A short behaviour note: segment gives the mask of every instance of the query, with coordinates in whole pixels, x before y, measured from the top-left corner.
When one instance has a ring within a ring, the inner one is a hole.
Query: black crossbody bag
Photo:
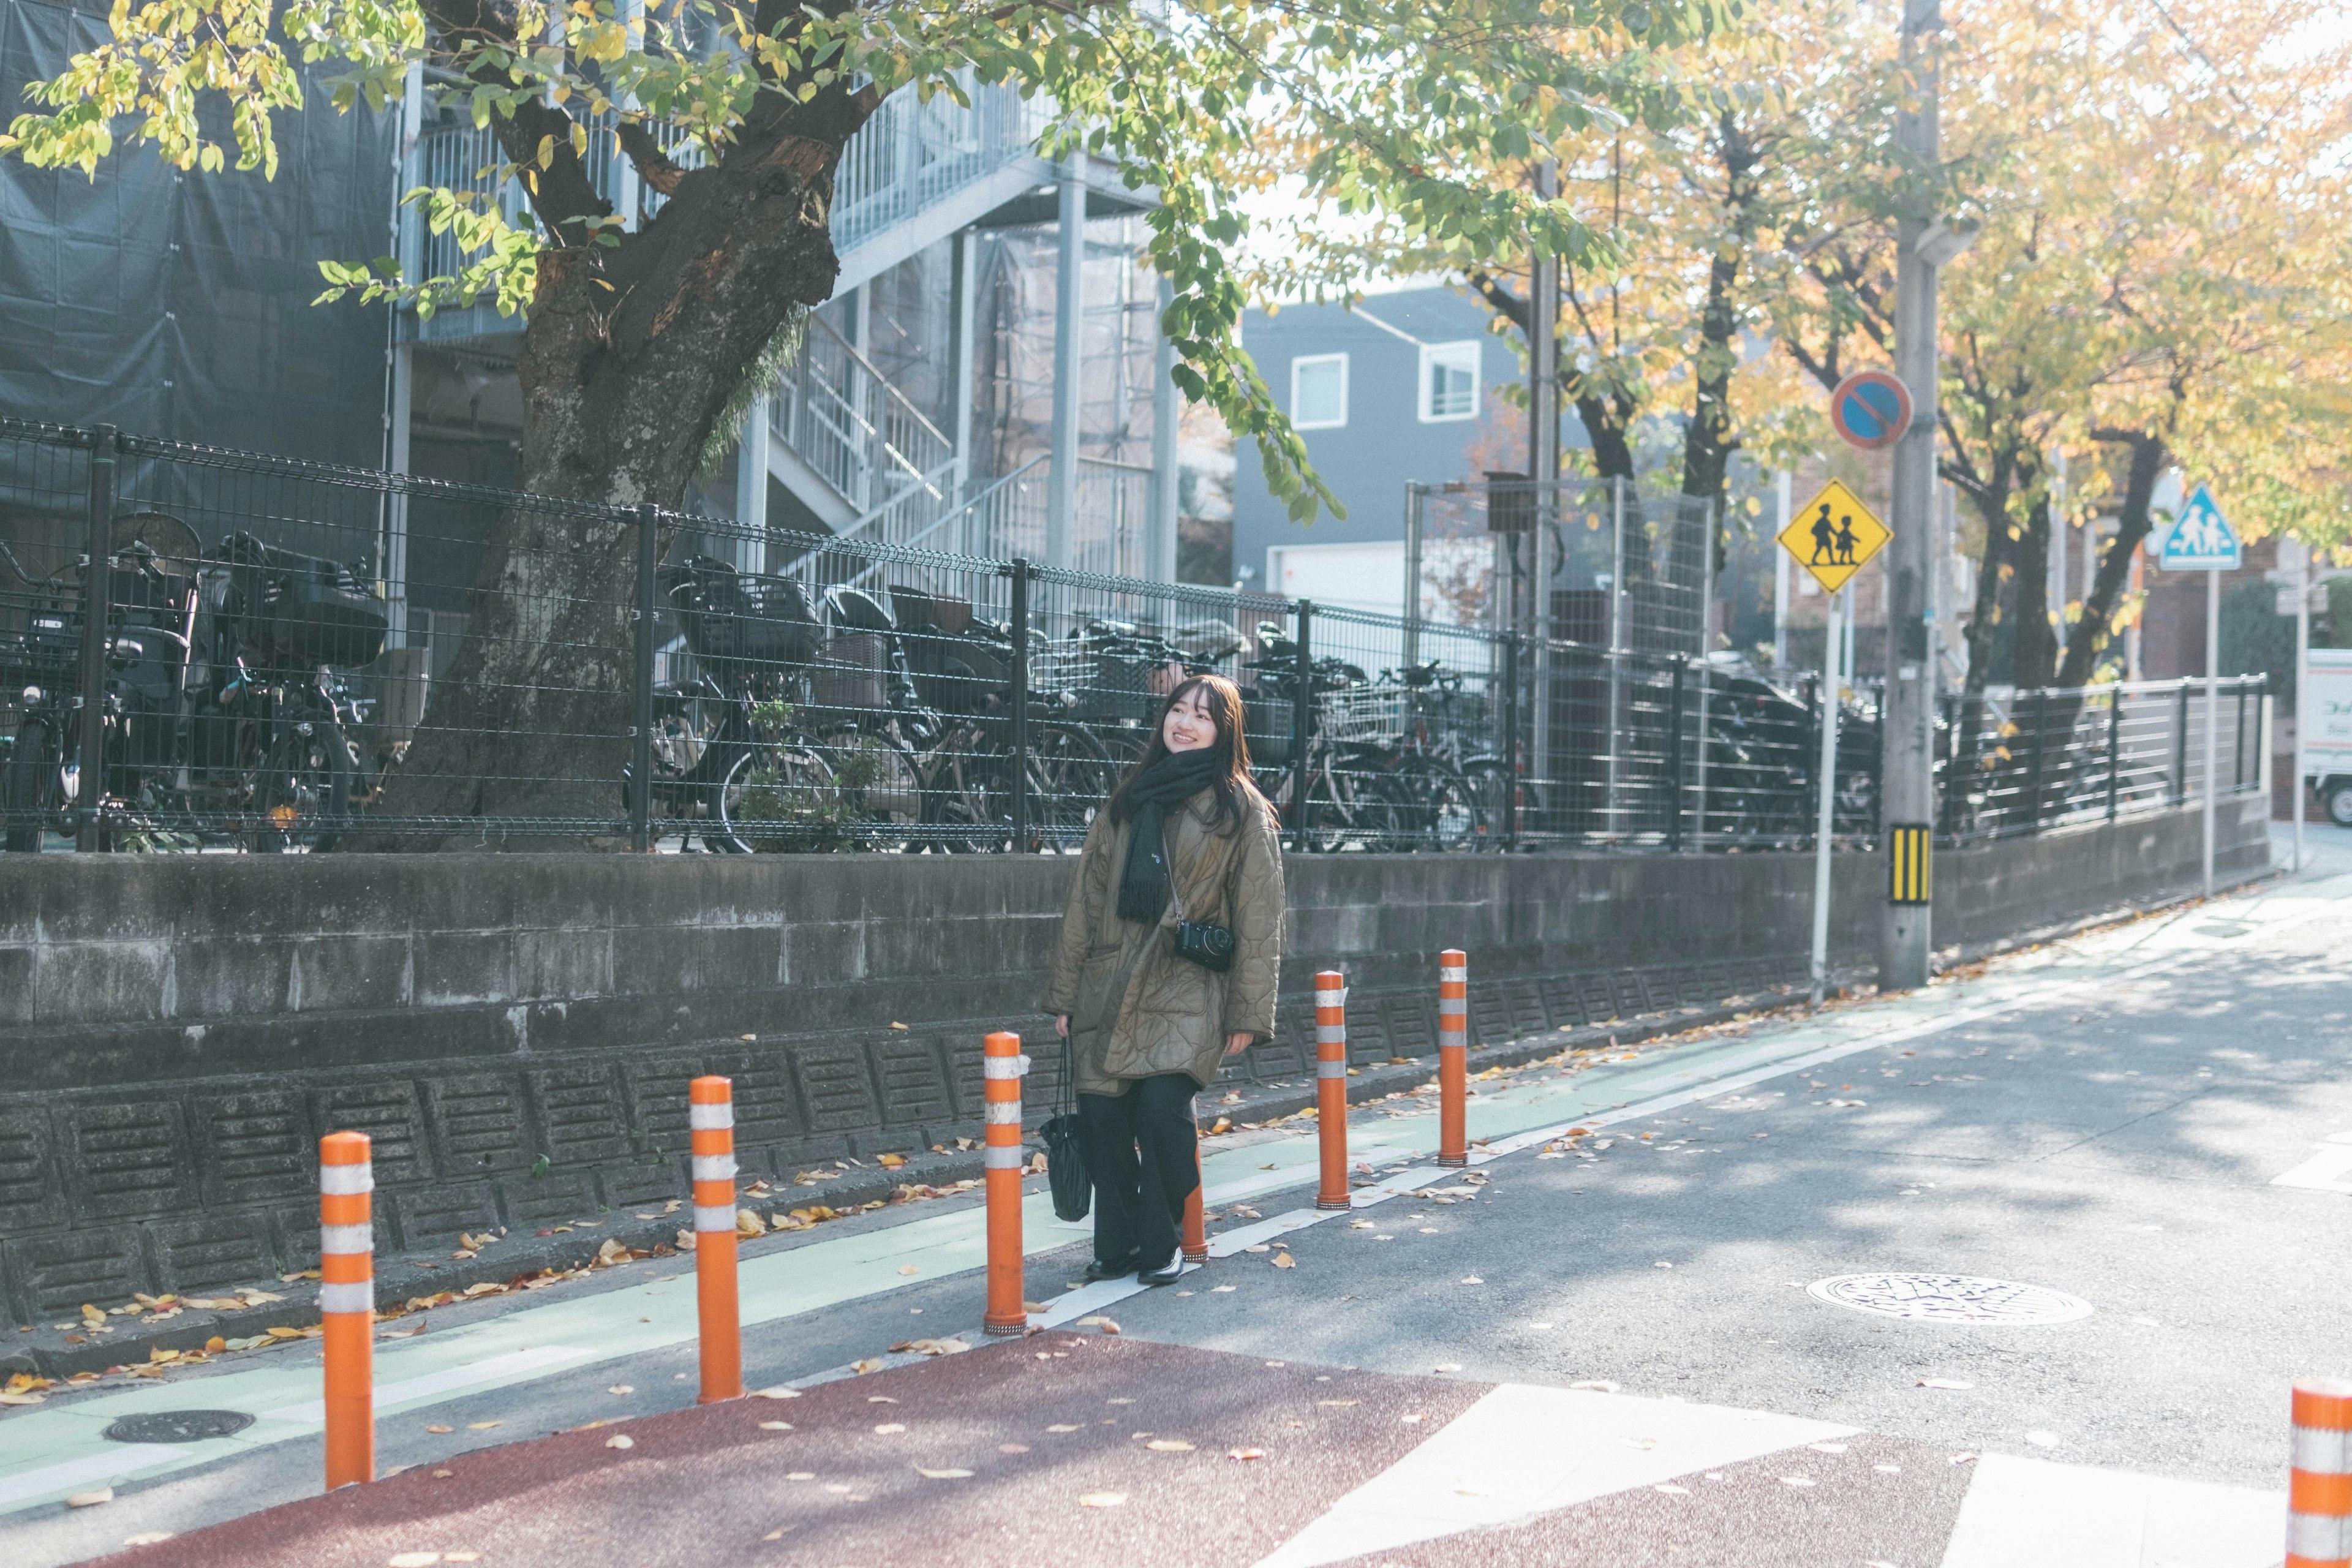
[[[1173,935],[1176,955],[1212,972],[1223,973],[1231,969],[1236,948],[1236,940],[1232,931],[1224,926],[1187,919],[1181,897],[1175,891],[1172,864],[1171,869],[1171,895],[1179,921]]]

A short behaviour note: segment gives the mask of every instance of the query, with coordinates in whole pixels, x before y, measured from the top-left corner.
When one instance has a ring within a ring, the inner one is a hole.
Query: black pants
[[[1093,1188],[1096,1258],[1102,1263],[1152,1269],[1164,1267],[1176,1253],[1184,1207],[1199,1179],[1192,1101],[1197,1087],[1190,1074],[1176,1073],[1134,1080],[1122,1097],[1078,1094],[1080,1139]]]

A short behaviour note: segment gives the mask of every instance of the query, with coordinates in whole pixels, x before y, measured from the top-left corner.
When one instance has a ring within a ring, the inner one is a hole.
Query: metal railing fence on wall
[[[868,536],[747,531],[729,520],[589,503],[82,430],[0,420],[0,801],[8,847],[278,852],[550,842],[682,852],[1070,851],[1143,745],[1162,696],[1187,671],[1218,671],[1241,687],[1254,773],[1299,850],[1456,852],[1584,846],[1649,852],[1801,847],[1811,842],[1822,692],[1732,658],[1530,636],[1474,617],[1423,619],[1032,563],[1016,551],[1035,530],[1043,474],[1021,469],[940,516],[920,548]],[[2167,683],[1954,700],[1938,731],[1945,841],[1962,842],[2182,805],[2205,790],[2202,685]],[[1875,705],[1864,689],[1842,692],[1834,832],[1857,847],[1877,837]],[[2214,786],[2224,795],[2260,787],[2263,699],[2259,679],[2222,683]],[[107,615],[85,617],[87,559],[100,561]],[[1105,507],[1129,506],[1129,475],[1105,469]]]

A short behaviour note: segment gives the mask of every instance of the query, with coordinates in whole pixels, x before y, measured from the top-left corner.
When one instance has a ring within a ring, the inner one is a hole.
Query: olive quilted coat
[[[1108,812],[1098,815],[1086,840],[1060,930],[1044,1007],[1049,1014],[1069,1014],[1078,1090],[1117,1097],[1131,1079],[1183,1071],[1204,1088],[1216,1077],[1227,1036],[1245,1032],[1259,1040],[1272,1038],[1286,905],[1280,846],[1271,810],[1253,790],[1244,796],[1239,827],[1219,828],[1215,796],[1205,789],[1166,815],[1174,886],[1188,919],[1227,926],[1236,937],[1234,963],[1218,973],[1176,955],[1176,899],[1155,927],[1120,920],[1115,907],[1132,825],[1113,826]]]

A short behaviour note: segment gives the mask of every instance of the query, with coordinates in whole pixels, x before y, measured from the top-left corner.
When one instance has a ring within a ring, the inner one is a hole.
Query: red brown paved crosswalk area
[[[730,1568],[733,1565],[1055,1568],[1137,1562],[1157,1568],[1234,1568],[1275,1554],[1395,1568],[1476,1568],[1605,1561],[1620,1568],[1690,1564],[1935,1564],[1968,1482],[1947,1453],[1878,1436],[1772,1451],[1785,1418],[1727,1412],[1691,1417],[1697,1440],[1718,1441],[1708,1421],[1762,1423],[1736,1458],[1652,1489],[1664,1474],[1484,1530],[1417,1525],[1507,1468],[1519,1417],[1498,1418],[1496,1401],[1433,1445],[1496,1385],[1296,1364],[1089,1333],[1052,1332],[811,1389],[796,1399],[750,1398],[483,1450],[107,1558],[152,1568],[383,1568],[437,1561],[499,1568]],[[1664,1431],[1678,1418],[1668,1404],[1509,1386],[1505,1397],[1566,1405],[1566,1425],[1525,1427],[1528,1445],[1590,1436],[1575,1400],[1654,1412]],[[1651,1437],[1599,1435],[1585,1460],[1617,1476]],[[1354,1533],[1329,1533],[1348,1506]]]

